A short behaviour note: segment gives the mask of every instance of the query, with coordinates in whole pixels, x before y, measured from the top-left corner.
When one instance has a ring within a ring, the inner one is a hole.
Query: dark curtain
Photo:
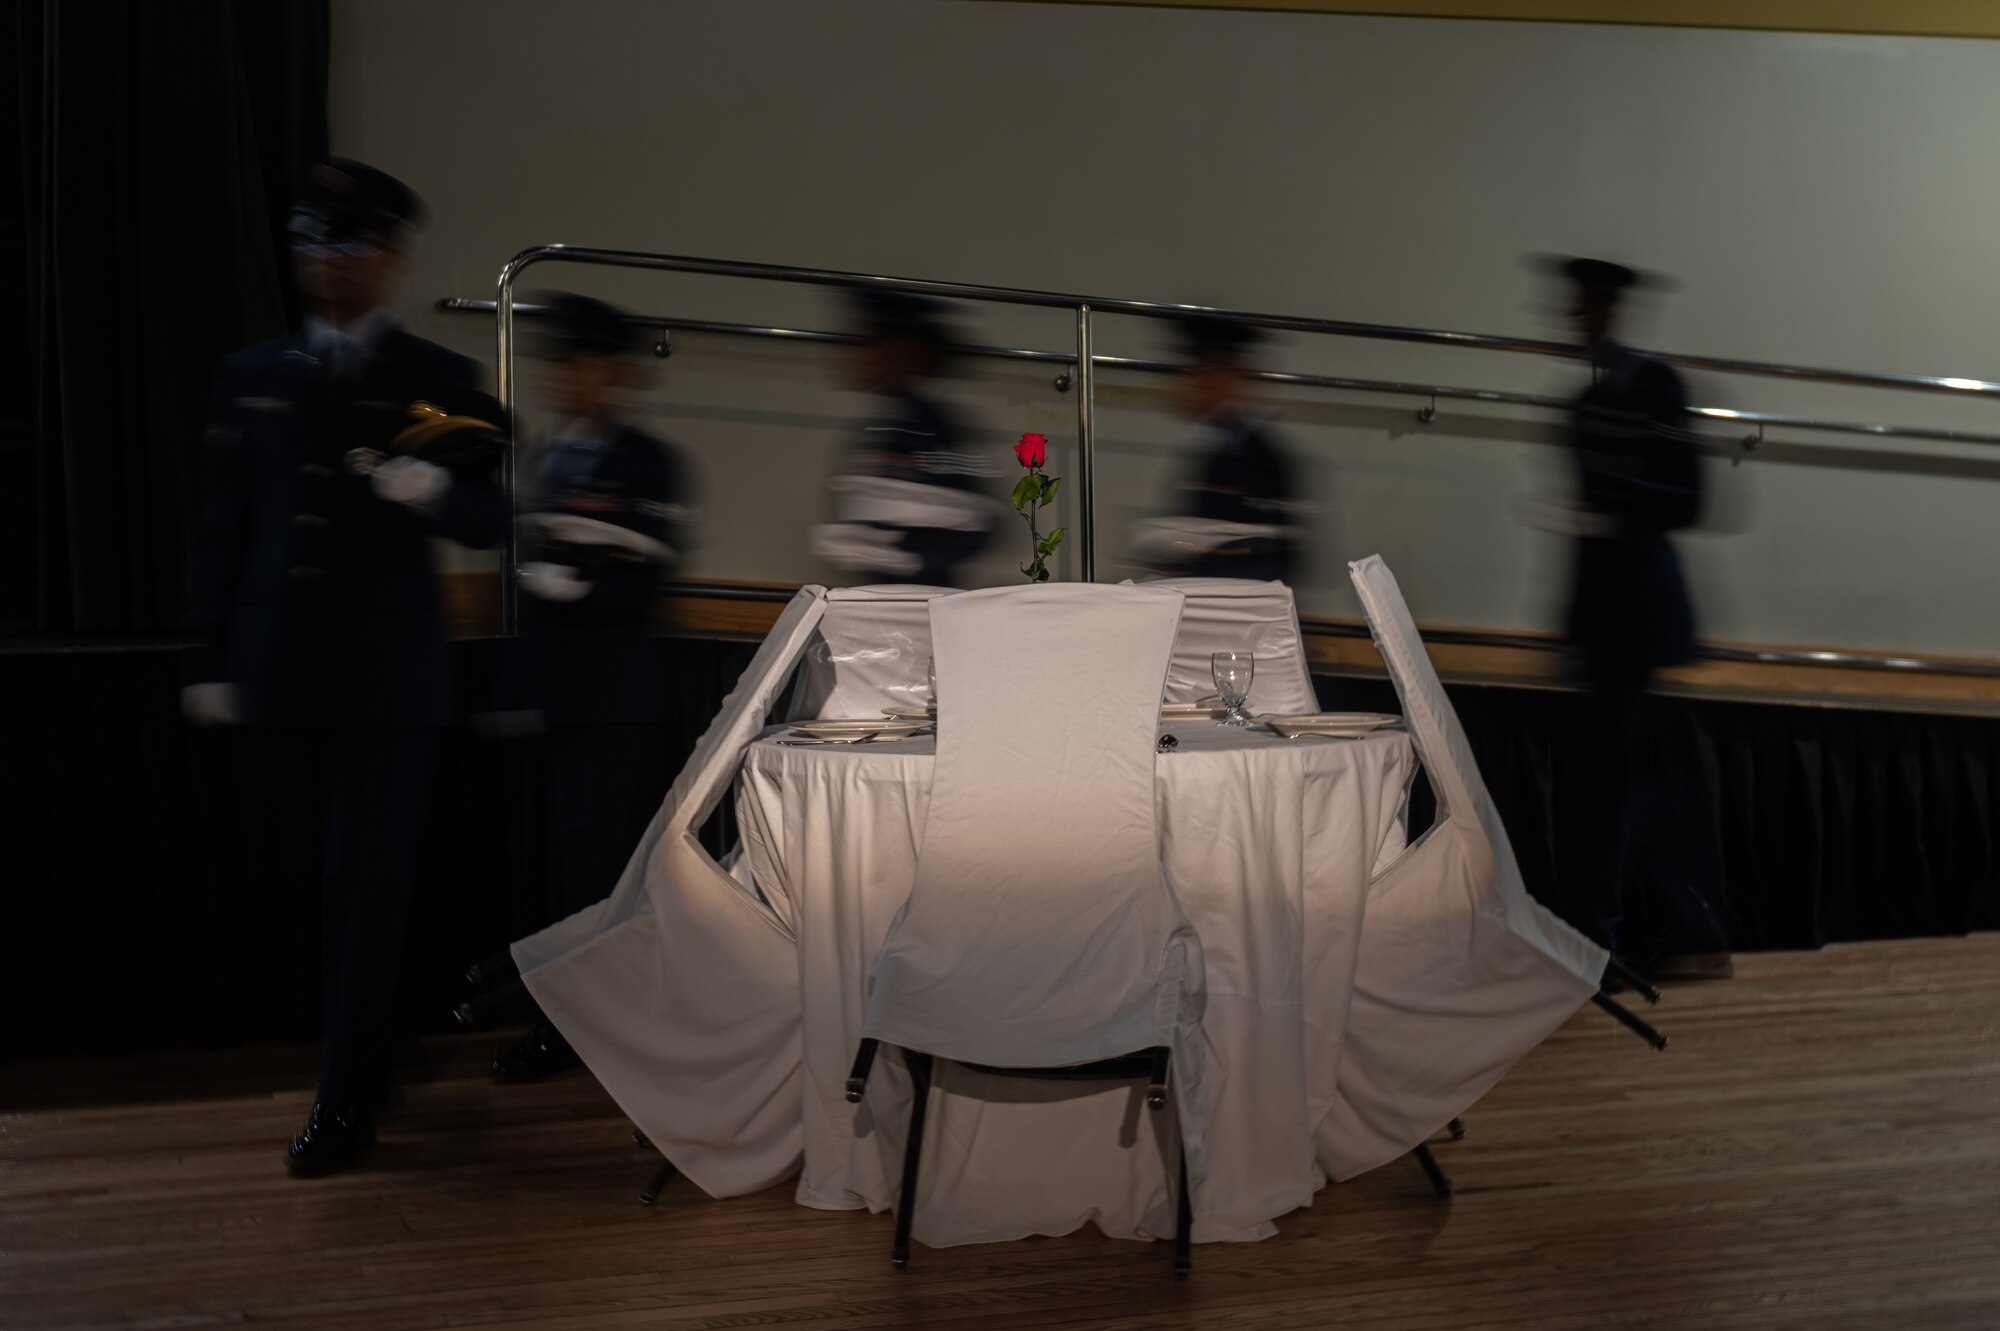
[[[113,634],[169,632],[177,623],[185,535],[196,481],[195,460],[214,366],[220,355],[287,330],[296,311],[281,233],[289,195],[304,161],[326,151],[327,0],[18,0],[10,36],[16,85],[21,227],[33,434],[32,597],[12,596],[39,632]]]
[[[1811,948],[1834,942],[1957,934],[2000,927],[2000,808],[1993,780],[2000,771],[2000,719],[1655,697],[1648,743],[1634,754],[1661,797],[1657,815],[1667,826],[1671,863],[1627,866],[1628,930],[1641,949],[1703,946],[1676,936],[1654,907],[1648,872],[1703,873],[1709,898],[1725,904],[1731,945],[1742,950]],[[1448,690],[1532,892],[1539,892],[1553,872],[1552,793],[1576,694],[1460,684]],[[1399,712],[1397,696],[1387,683],[1322,679],[1321,698],[1328,706]]]
[[[317,1037],[318,884],[290,880],[299,856],[284,853],[266,786],[260,790],[258,733],[191,728],[178,718],[179,664],[171,648],[128,651],[0,652],[0,731],[8,736],[0,793],[0,1059]],[[462,998],[464,968],[551,921],[541,798],[544,748],[540,739],[485,739],[459,728],[445,737],[406,951],[402,1009],[407,1031],[438,1030]],[[676,644],[662,680],[671,712],[663,734],[675,772],[754,652],[754,644],[690,640]],[[481,698],[494,672],[497,642],[453,644],[464,697]],[[710,841],[734,837],[718,820]]]
[[[179,669],[171,651],[0,652],[0,730],[7,738],[0,797],[0,1058],[313,1037],[316,1024],[316,886],[285,881],[273,819],[258,817],[254,735],[189,728],[174,713]],[[2000,720],[1665,699],[1661,742],[1647,756],[1666,770],[1686,836],[1710,839],[1737,948],[1785,948],[2000,927]],[[442,1029],[465,966],[545,923],[551,911],[543,852],[540,742],[484,740],[459,729],[446,739],[405,965],[405,1028]],[[1450,692],[1533,891],[1550,876],[1549,791],[1572,695],[1498,687],[1454,686]],[[751,656],[751,643],[678,640],[660,682],[673,714],[665,738],[676,770]],[[453,646],[464,698],[487,697],[497,644],[475,641]],[[1388,685],[1321,680],[1330,706],[1399,710]],[[1647,924],[1642,894],[1634,898],[1634,928]],[[718,849],[734,837],[720,825],[708,837]]]

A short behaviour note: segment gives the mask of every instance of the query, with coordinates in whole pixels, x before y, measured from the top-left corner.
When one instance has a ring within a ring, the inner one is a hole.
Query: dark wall
[[[0,1057],[312,1037],[316,1023],[316,920],[312,885],[287,881],[249,735],[191,730],[177,718],[178,667],[169,649],[0,655],[0,734]],[[1738,947],[1783,948],[2000,927],[1993,774],[2000,765],[2000,721],[1745,704],[1665,702],[1658,754],[1692,835],[1713,835]],[[408,954],[404,1010],[410,1029],[437,1029],[459,997],[463,966],[544,923],[547,907],[539,805],[540,741],[480,739],[461,729],[447,741]],[[1548,793],[1570,695],[1487,686],[1450,690],[1533,888],[1546,880],[1550,863]],[[686,639],[675,644],[667,686],[679,712],[667,741],[684,754],[752,653],[748,644]],[[1387,684],[1322,680],[1328,705],[1398,710]],[[455,649],[468,700],[479,697],[495,644],[466,642]]]

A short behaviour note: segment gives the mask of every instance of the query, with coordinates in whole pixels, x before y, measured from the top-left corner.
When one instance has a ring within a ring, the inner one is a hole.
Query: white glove
[[[181,693],[181,712],[186,719],[199,726],[233,725],[240,724],[242,717],[240,694],[236,685],[224,682],[211,682],[186,686]]]
[[[1574,504],[1532,499],[1520,504],[1520,518],[1526,526],[1554,534],[1576,537],[1605,537],[1617,535],[1618,523],[1612,516]]]
[[[537,561],[524,564],[518,569],[520,590],[538,598],[554,602],[572,602],[588,595],[593,583],[582,578],[575,567]]]
[[[451,484],[451,474],[440,466],[407,456],[391,458],[372,471],[371,483],[375,493],[383,499],[415,508],[426,508],[438,501]]]
[[[841,569],[878,575],[913,576],[922,566],[921,558],[914,552],[900,547],[905,533],[860,523],[839,522],[819,525],[811,529],[811,547],[816,556]]]

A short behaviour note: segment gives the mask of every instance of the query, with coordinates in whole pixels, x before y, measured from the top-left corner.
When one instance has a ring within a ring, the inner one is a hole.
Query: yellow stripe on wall
[[[1045,2],[1302,12],[1409,17],[1536,21],[1981,38],[2000,37],[2000,0],[1045,0]]]

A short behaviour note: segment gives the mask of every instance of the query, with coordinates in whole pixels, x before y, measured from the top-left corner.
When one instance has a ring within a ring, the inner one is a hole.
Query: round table
[[[1336,1075],[1370,875],[1403,848],[1402,808],[1417,763],[1408,737],[1398,728],[1349,739],[1283,739],[1264,731],[1177,720],[1161,726],[1179,742],[1155,762],[1164,873],[1201,940],[1206,972],[1201,1096],[1208,1128],[1201,1173],[1194,1183],[1197,1240],[1262,1238],[1326,1181],[1314,1147]],[[847,1104],[843,1088],[861,1033],[870,965],[912,886],[928,798],[935,743],[930,737],[857,745],[785,746],[780,726],[750,745],[738,782],[737,811],[748,868],[761,896],[796,936],[802,1011],[804,1161],[797,1199],[823,1209],[889,1208],[899,1179],[910,1083],[893,1055],[879,1062],[862,1105]],[[1172,1137],[1139,1112],[1140,1090],[1117,1085],[1003,1081],[942,1064],[927,1142],[915,1237],[933,1246],[1068,1232],[1091,1220],[1113,1237],[1162,1237],[1174,1230],[1168,1180]]]

